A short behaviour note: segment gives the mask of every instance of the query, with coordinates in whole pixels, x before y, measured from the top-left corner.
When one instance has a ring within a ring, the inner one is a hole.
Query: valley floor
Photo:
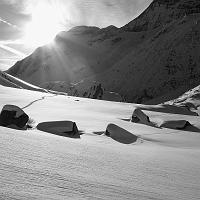
[[[10,88],[0,86],[0,109],[6,104],[13,104],[20,107],[24,107],[24,111],[37,123],[54,121],[60,121],[71,120],[76,122],[78,127],[82,134],[79,139],[68,138],[55,135],[35,129],[23,131],[0,127],[0,199],[53,199],[104,199],[123,200],[128,199],[132,200],[136,199],[145,200],[149,199],[176,200],[200,199],[200,130],[200,122],[198,116],[151,111],[147,109],[145,113],[152,119],[186,119],[196,128],[187,131],[150,127],[146,125],[133,123],[128,121],[133,111],[134,104],[119,103],[50,94]],[[135,143],[125,144],[122,136],[116,140],[102,134],[109,123],[113,123],[127,130],[132,134],[137,135],[138,139]]]

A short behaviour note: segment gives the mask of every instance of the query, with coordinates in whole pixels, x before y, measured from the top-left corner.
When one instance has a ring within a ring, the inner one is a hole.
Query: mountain
[[[197,0],[154,0],[146,10],[138,17],[123,27],[124,30],[129,31],[137,32],[144,31],[152,30],[161,26],[165,26],[166,24],[170,23],[175,20],[182,18],[191,14],[198,14],[200,11],[200,2]]]
[[[36,49],[34,53],[29,56],[21,61],[17,62],[8,72],[34,84],[40,84],[49,81],[66,81],[69,83],[79,79],[87,76],[92,75],[98,71],[102,71],[102,66],[106,67],[102,61],[108,53],[108,47],[104,44],[100,47],[92,44],[98,43],[99,38],[108,37],[112,34],[114,27],[108,27],[108,29],[100,29],[96,27],[91,27],[79,26],[81,27],[76,27],[67,32],[62,32],[57,35],[54,41],[54,44],[47,45]],[[91,38],[94,40],[92,42]]]
[[[138,17],[121,28],[110,26],[103,29],[96,27],[88,27],[84,26],[76,27],[67,32],[62,32],[57,35],[53,44],[44,46],[37,49],[28,57],[18,62],[8,70],[9,74],[16,76],[31,83],[38,85],[46,85],[50,82],[56,85],[58,81],[64,81],[66,85],[74,84],[78,83],[78,93],[81,97],[89,88],[94,87],[94,82],[99,83],[107,91],[111,91],[120,94],[126,101],[139,103],[146,102],[165,95],[173,93],[174,98],[186,91],[200,84],[200,70],[199,66],[200,60],[200,2],[196,0],[154,0],[146,10]]]

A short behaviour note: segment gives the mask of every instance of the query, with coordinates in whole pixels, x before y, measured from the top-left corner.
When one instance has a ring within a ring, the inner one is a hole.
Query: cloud
[[[2,22],[8,25],[9,26],[14,27],[12,28],[18,29],[18,27],[16,25],[12,24],[9,22],[8,22],[0,17],[0,22]]]
[[[9,52],[22,58],[26,56],[27,55],[22,52],[8,46],[3,44],[0,44],[0,48],[5,50]]]
[[[25,13],[24,12],[25,6],[22,0],[15,1],[9,0],[7,1],[1,0],[0,5],[0,18],[6,22],[10,24],[16,25],[18,27],[23,27],[23,25],[29,21],[30,21],[31,17],[29,14]]]
[[[21,37],[22,33],[15,25],[11,25],[9,22],[3,21],[1,18],[0,21],[0,40],[8,40],[13,39],[13,40],[18,38]]]
[[[16,49],[16,48],[9,47],[8,45],[2,43],[6,43],[4,42],[0,42],[0,70],[6,70],[19,60],[20,60],[25,57],[28,56],[22,52],[21,51]]]
[[[23,32],[23,27],[30,19],[30,15],[25,14],[24,15],[22,6],[19,5],[19,2],[21,2],[21,0],[19,0],[17,4],[15,4],[15,1],[9,0],[1,0],[0,3],[0,40],[14,40],[22,36]]]

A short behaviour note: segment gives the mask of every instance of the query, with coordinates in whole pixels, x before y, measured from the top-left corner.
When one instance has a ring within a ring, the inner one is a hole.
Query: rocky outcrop
[[[153,30],[154,29],[161,27],[174,21],[175,20],[182,18],[191,14],[193,14],[200,13],[200,2],[197,0],[154,0],[150,5],[140,16],[129,23],[123,27],[123,30],[128,31],[136,32]]]
[[[111,101],[115,101],[122,102],[124,101],[123,97],[119,94],[115,92],[108,91],[107,89],[103,87],[101,83],[95,82],[91,83],[87,88],[87,86],[84,81],[82,81],[76,84],[70,84],[66,82],[62,81],[57,81],[53,82],[47,82],[39,86],[46,89],[47,90],[56,91],[64,93],[66,93],[70,96],[76,96],[88,98],[103,100]]]

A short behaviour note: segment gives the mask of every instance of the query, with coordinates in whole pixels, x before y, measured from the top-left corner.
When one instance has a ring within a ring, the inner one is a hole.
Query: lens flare
[[[54,5],[44,1],[45,2],[39,2],[32,10],[32,19],[30,23],[25,27],[25,31],[24,42],[29,45],[34,46],[40,46],[48,43],[52,41],[55,36],[59,31],[64,30],[64,28],[62,25],[62,17],[58,7]]]

